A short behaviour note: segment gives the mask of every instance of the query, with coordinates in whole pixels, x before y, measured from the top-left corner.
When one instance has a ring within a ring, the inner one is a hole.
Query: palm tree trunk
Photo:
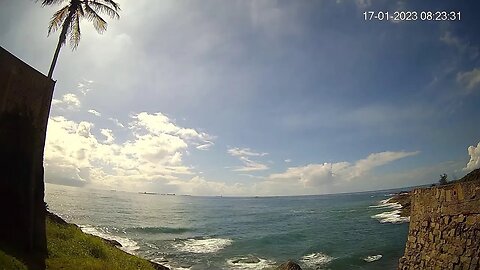
[[[48,74],[48,78],[52,79],[53,71],[54,71],[61,47],[64,45],[66,38],[69,23],[64,23],[62,29],[61,33],[60,33],[58,42],[54,55]],[[70,19],[71,18],[71,14],[70,13],[66,20],[68,22]]]
[[[50,78],[51,80],[55,66],[58,59],[59,53],[62,46],[62,33],[59,38],[59,39],[54,55],[50,68],[48,74],[48,78]],[[63,31],[62,32],[63,34]]]

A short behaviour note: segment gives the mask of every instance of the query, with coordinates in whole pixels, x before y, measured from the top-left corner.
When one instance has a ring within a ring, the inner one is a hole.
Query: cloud
[[[171,187],[170,181],[194,175],[193,168],[185,165],[182,160],[190,146],[194,146],[205,138],[211,138],[208,134],[175,125],[170,119],[162,114],[150,114],[142,112],[131,116],[129,126],[129,139],[122,142],[118,142],[112,130],[103,128],[98,129],[103,138],[98,138],[94,135],[97,128],[93,123],[82,121],[78,122],[70,120],[62,116],[51,117],[49,121],[45,152],[45,167],[46,181],[74,185],[84,185],[89,184],[107,187],[122,187],[128,189],[144,187],[150,183],[158,182],[157,187]]]
[[[372,1],[370,0],[355,0],[355,3],[359,9],[364,9],[372,5]]]
[[[471,45],[467,42],[463,41],[452,33],[451,31],[446,31],[440,38],[440,40],[449,46],[456,48],[460,53],[465,54],[471,59],[475,59],[478,57],[479,53],[478,47]]]
[[[238,158],[243,162],[243,167],[236,167],[232,170],[238,172],[243,172],[260,171],[269,169],[270,168],[266,165],[262,163],[254,161],[248,158],[248,157],[243,156]]]
[[[196,146],[197,149],[204,150],[208,149],[210,146],[214,144],[212,141],[215,138],[204,132],[199,132],[193,129],[189,128],[183,128],[178,126],[171,120],[165,115],[161,113],[150,114],[143,112],[131,117],[136,120],[130,124],[130,129],[144,129],[149,132],[153,134],[160,135],[170,135],[178,137]]]
[[[93,81],[91,80],[85,80],[84,78],[83,82],[78,83],[77,87],[80,92],[85,96],[86,94],[92,90],[91,87],[91,86],[93,83]]]
[[[467,72],[459,72],[457,75],[457,82],[465,86],[468,91],[471,92],[475,89],[480,85],[480,69],[476,68],[472,70]]]
[[[101,116],[101,113],[93,109],[88,110],[88,113],[90,113],[96,116]]]
[[[121,123],[118,119],[114,118],[108,118],[108,120],[113,121],[111,122],[115,123],[115,125],[119,126],[117,127],[125,128],[125,125]]]
[[[269,175],[267,183],[278,184],[281,186],[288,186],[293,189],[303,190],[308,193],[317,193],[332,190],[336,186],[345,183],[360,180],[364,180],[371,176],[372,171],[376,168],[392,162],[396,160],[410,156],[417,155],[419,151],[411,152],[402,151],[398,152],[385,151],[387,152],[374,153],[370,154],[366,158],[359,160],[354,163],[344,162],[316,164],[310,164],[305,166],[293,167],[288,168],[285,172],[273,174]],[[304,190],[307,189],[311,188],[311,190]]]
[[[235,157],[250,156],[264,156],[269,154],[267,153],[258,153],[253,151],[249,148],[235,148],[237,147],[229,149],[228,150],[227,152],[231,155]]]
[[[234,167],[232,171],[241,172],[257,171],[266,170],[270,168],[266,165],[262,163],[252,160],[251,156],[252,157],[261,157],[269,154],[264,152],[260,153],[254,151],[249,148],[240,148],[234,147],[236,148],[231,148],[227,150],[227,153],[234,157],[237,157],[243,163],[243,167]]]
[[[284,161],[285,163],[289,163],[293,161],[290,159],[285,159]]]
[[[478,168],[480,168],[480,141],[475,148],[475,146],[469,146],[468,149],[468,154],[470,155],[470,159],[466,166],[463,170],[468,172]]]
[[[107,138],[104,141],[105,144],[109,144],[113,143],[115,139],[113,134],[112,130],[108,129],[101,129],[101,134],[105,136]]]
[[[66,110],[77,111],[79,110],[81,106],[81,102],[80,101],[76,95],[72,93],[69,93],[62,96],[62,99],[53,99],[52,102],[52,106],[56,106],[54,107],[61,110]]]

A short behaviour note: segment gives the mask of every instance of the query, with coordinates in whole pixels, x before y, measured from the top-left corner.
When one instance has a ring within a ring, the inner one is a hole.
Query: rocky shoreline
[[[66,221],[64,219],[57,215],[49,211],[48,210],[46,216],[52,221],[58,224],[68,226],[66,225],[71,225],[75,226],[80,229],[81,228],[77,225]],[[132,255],[120,249],[123,246],[118,241],[111,239],[109,239],[94,235],[91,236],[96,237],[100,239],[107,244],[118,249],[126,254]],[[155,262],[142,258],[140,258],[149,262],[154,269],[157,270],[169,270],[171,269],[167,267]]]
[[[411,208],[411,193],[409,192],[400,192],[398,193],[397,193],[386,202],[391,203],[397,203],[399,204],[403,207],[399,209],[400,211],[400,216],[406,218],[410,216]]]
[[[74,226],[80,229],[78,225],[68,222],[59,216],[49,211],[48,210],[46,215],[51,221],[60,225],[67,226]],[[115,240],[102,237],[95,235],[90,234],[83,232],[84,233],[100,239],[105,243],[111,246],[128,255],[132,255],[122,250],[122,244]],[[276,267],[273,267],[272,270],[301,270],[302,268],[296,263],[292,261],[288,261]],[[140,257],[138,258],[148,261],[155,270],[170,270],[170,268],[155,262]],[[254,263],[259,262],[254,259],[256,258],[250,258],[252,259],[244,260],[240,259],[231,263]],[[134,255],[133,256],[137,257],[139,256]]]

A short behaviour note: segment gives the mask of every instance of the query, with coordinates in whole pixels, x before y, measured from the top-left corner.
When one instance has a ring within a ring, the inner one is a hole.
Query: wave
[[[403,206],[399,203],[395,202],[389,202],[391,198],[387,198],[389,199],[381,200],[378,205],[373,205],[368,207],[373,208],[384,208],[401,209],[402,207]]]
[[[379,220],[380,223],[391,223],[396,224],[409,222],[410,221],[410,217],[402,217],[400,214],[400,210],[396,209],[398,210],[389,211],[378,214],[371,216],[371,217],[376,219]]]
[[[193,253],[214,253],[219,251],[232,244],[233,240],[229,239],[217,238],[209,238],[205,239],[193,239],[179,240],[183,242],[181,242],[172,244],[179,251]]]
[[[370,262],[368,263],[373,262],[379,260],[383,257],[382,256],[381,254],[377,255],[374,255],[368,256],[362,259],[366,262]]]
[[[122,246],[123,247],[118,247],[122,250],[126,252],[131,254],[135,254],[135,251],[139,249],[138,243],[130,239],[109,234],[110,233],[105,232],[105,230],[100,228],[96,228],[92,226],[87,224],[88,225],[80,225],[79,227],[81,228],[82,232],[103,238],[105,239],[118,241]]]
[[[231,269],[263,269],[267,268],[269,269],[276,264],[274,262],[266,259],[260,258],[253,256],[246,256],[244,257],[235,257],[227,260],[227,264],[230,270]]]
[[[401,211],[399,210],[403,208],[403,206],[399,203],[395,202],[391,202],[389,201],[393,198],[387,198],[389,199],[381,200],[378,205],[373,205],[368,207],[373,208],[379,208],[383,209],[388,208],[394,211],[389,211],[383,212],[372,216],[370,217],[376,219],[381,223],[390,223],[394,224],[405,223],[410,221],[410,217],[403,217],[400,215]]]
[[[316,269],[320,266],[324,266],[333,260],[335,258],[322,253],[314,253],[307,255],[303,256],[300,260],[300,262],[309,268],[313,268]]]
[[[134,232],[148,234],[181,234],[187,232],[192,231],[192,229],[179,227],[180,228],[166,227],[134,227],[132,228],[128,228],[124,231],[130,232]]]

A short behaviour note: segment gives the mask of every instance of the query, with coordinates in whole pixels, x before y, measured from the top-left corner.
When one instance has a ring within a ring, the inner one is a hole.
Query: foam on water
[[[401,209],[402,207],[402,205],[396,202],[389,202],[391,198],[383,200],[382,199],[378,205],[376,205],[368,206],[371,208],[384,208]]]
[[[229,239],[217,238],[209,238],[207,239],[192,239],[180,240],[183,242],[175,243],[173,246],[178,250],[183,252],[198,253],[214,253],[219,251],[232,244],[233,240]]]
[[[97,236],[105,239],[118,241],[122,246],[123,247],[118,247],[121,249],[126,252],[131,254],[135,254],[135,251],[139,249],[138,243],[130,239],[113,235],[107,233],[102,230],[103,229],[96,228],[90,225],[80,225],[81,230],[85,233]]]
[[[383,257],[382,256],[381,254],[377,255],[374,255],[368,256],[363,259],[366,262],[370,262],[368,263],[373,262],[379,260]]]
[[[263,269],[267,268],[270,269],[274,264],[275,266],[275,262],[266,259],[250,256],[247,256],[243,257],[237,257],[230,259],[227,260],[228,269],[236,269],[240,270],[247,269]]]
[[[307,266],[307,267],[316,269],[320,266],[323,266],[327,264],[333,260],[334,258],[325,254],[321,253],[314,253],[307,255],[303,256],[300,260],[300,262]]]
[[[379,220],[380,223],[391,223],[395,224],[408,222],[410,221],[410,217],[402,217],[400,214],[400,210],[395,210],[391,211],[383,212],[382,213],[371,216],[371,217],[376,219]]]
[[[391,198],[387,198],[389,199],[382,200],[378,205],[368,206],[371,208],[386,208],[393,209],[393,211],[389,211],[383,212],[372,216],[370,217],[376,219],[381,223],[390,223],[394,224],[405,223],[410,221],[410,217],[403,217],[400,215],[402,206],[401,204],[394,202],[389,202]]]

